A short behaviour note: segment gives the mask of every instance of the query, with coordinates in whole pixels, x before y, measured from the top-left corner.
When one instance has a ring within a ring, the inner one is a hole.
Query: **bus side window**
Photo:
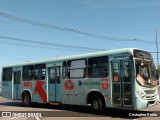
[[[23,72],[22,77],[24,81],[27,80],[25,81],[30,80],[34,79],[34,66],[32,65],[26,65],[28,66],[23,66]]]
[[[99,57],[89,58],[88,63],[88,71],[89,77],[96,77],[94,78],[103,77],[107,77],[108,75],[108,70],[109,72],[108,67],[108,56],[101,56],[103,57]]]
[[[127,62],[123,62],[123,69],[122,67],[123,75],[123,81],[126,82],[130,82],[131,78],[131,77],[130,73],[131,75],[130,69],[131,71],[130,61],[125,61]]]
[[[87,62],[86,61],[88,60],[84,59],[79,59],[81,60],[76,60],[68,61],[67,64],[67,68],[68,78],[82,78],[86,77],[87,69]]]
[[[35,65],[35,80],[44,80],[45,79],[46,71],[46,65],[44,64],[39,64]]]
[[[4,68],[3,71],[3,79],[2,77],[3,81],[11,81],[12,79],[12,68]]]

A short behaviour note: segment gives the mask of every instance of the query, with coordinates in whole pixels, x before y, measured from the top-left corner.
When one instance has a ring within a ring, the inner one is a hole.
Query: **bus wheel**
[[[93,111],[98,112],[102,112],[104,108],[102,100],[97,96],[93,96],[91,102],[91,106],[93,110]]]
[[[31,97],[29,93],[27,93],[23,95],[23,103],[25,107],[26,105],[26,107],[31,105]]]

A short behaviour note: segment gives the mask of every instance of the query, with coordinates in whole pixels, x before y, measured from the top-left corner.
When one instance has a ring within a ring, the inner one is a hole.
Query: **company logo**
[[[12,117],[11,114],[11,112],[2,112],[2,117]]]
[[[80,80],[78,83],[79,86],[82,86],[82,82]]]
[[[64,83],[64,89],[69,91],[74,89],[74,82],[71,80],[66,80]]]
[[[7,117],[11,118],[9,117],[14,118],[18,118],[16,117],[20,118],[24,118],[28,117],[31,118],[29,117],[35,118],[42,117],[42,113],[40,112],[19,112],[15,111],[13,112],[2,112],[1,116],[0,117],[9,118]]]
[[[79,80],[78,85],[79,86],[83,86],[81,85],[88,86],[94,86],[101,85],[101,82],[96,82],[92,81],[92,82],[83,81],[83,82]]]

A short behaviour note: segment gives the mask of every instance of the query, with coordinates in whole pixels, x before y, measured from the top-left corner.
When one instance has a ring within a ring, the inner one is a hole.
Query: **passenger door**
[[[13,86],[13,99],[17,99],[15,100],[20,99],[21,99],[20,91],[20,87],[21,75],[21,71],[19,70],[15,71],[13,73],[14,78],[13,83],[14,81]]]
[[[60,92],[61,77],[61,66],[51,66],[53,67],[48,67],[48,81],[49,85],[48,83],[49,87],[49,102],[61,102],[61,92],[60,94],[61,90]]]
[[[129,60],[119,60],[117,61],[113,61],[111,62],[112,74],[112,90],[113,92],[112,96],[113,100],[112,99],[113,103],[113,106],[128,107],[133,107],[133,100],[132,83],[132,77],[130,76],[132,76],[131,72],[132,74],[131,67],[131,61]]]

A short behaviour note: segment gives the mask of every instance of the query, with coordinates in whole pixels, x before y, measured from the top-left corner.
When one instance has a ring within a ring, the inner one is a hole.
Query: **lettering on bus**
[[[120,55],[114,56],[114,59],[125,58],[128,56],[124,54],[125,55]]]
[[[71,80],[66,80],[64,83],[64,89],[68,91],[75,89],[74,88],[74,82]]]
[[[32,87],[32,82],[24,82],[23,86],[26,87]]]
[[[102,83],[98,82],[88,82],[84,81],[83,84],[84,85],[100,85]]]
[[[88,86],[95,85],[93,86],[97,85],[101,85],[101,82],[91,82],[83,81],[83,82],[79,80],[78,85],[79,86],[86,85],[84,86]]]

